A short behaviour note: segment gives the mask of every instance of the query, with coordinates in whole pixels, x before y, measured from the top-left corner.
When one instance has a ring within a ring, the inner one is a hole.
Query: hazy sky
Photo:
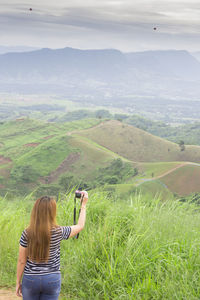
[[[184,49],[192,51],[200,50],[200,0],[59,0],[55,1],[51,0],[0,0],[0,45],[23,45],[41,47],[61,48],[66,46],[84,49],[93,48],[115,48],[124,51],[132,51],[156,49]],[[156,26],[157,30],[152,29]],[[32,11],[28,10],[32,7]]]

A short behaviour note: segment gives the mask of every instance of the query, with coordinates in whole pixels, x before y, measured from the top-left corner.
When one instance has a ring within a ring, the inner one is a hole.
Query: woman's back
[[[24,270],[24,274],[29,275],[42,275],[54,273],[60,273],[60,242],[69,238],[71,231],[71,227],[69,226],[59,226],[51,228],[51,232],[49,258],[47,262],[42,262],[38,263],[33,261],[28,257],[26,265]],[[20,243],[21,246],[26,248],[28,245],[28,235],[27,230],[24,230],[21,236]]]

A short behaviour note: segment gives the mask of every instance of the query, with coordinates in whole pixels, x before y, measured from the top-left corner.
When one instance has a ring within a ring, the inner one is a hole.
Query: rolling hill
[[[86,137],[94,141],[104,147],[132,161],[137,162],[157,162],[161,161],[165,162],[176,161],[181,161],[200,162],[200,146],[192,146],[190,145],[186,146],[184,151],[181,151],[180,146],[174,143],[155,136],[135,127],[123,123],[115,120],[111,120],[100,124],[101,125],[82,131],[81,135]]]
[[[200,193],[200,183],[199,185],[200,179],[200,164],[198,165],[192,164],[188,164],[176,170],[172,173],[168,174],[165,176],[161,178],[162,182],[168,187],[168,189],[177,194],[183,196],[187,195],[191,193]]]

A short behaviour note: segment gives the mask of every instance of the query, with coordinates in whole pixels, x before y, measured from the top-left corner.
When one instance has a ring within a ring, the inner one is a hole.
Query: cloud
[[[56,2],[51,0],[36,0],[31,3],[30,1],[10,0],[8,5],[5,1],[1,4],[0,17],[0,33],[5,44],[7,35],[7,41],[16,40],[20,41],[25,39],[31,41],[31,36],[35,46],[40,45],[45,42],[51,47],[55,40],[64,46],[65,42],[78,45],[78,39],[81,48],[84,40],[86,47],[90,45],[94,48],[105,44],[116,46],[118,40],[118,48],[128,49],[141,46],[141,50],[145,47],[150,48],[155,47],[160,48],[164,46],[169,48],[171,38],[171,46],[176,48],[184,46],[184,38],[186,47],[188,38],[190,38],[190,47],[197,47],[197,37],[199,33],[200,24],[200,4],[195,0],[158,0],[122,0],[74,0],[72,1],[60,0]],[[153,32],[153,27],[158,27],[157,33]],[[174,38],[175,36],[177,40],[176,46]],[[33,11],[28,11],[31,6]],[[159,45],[164,42],[165,45]]]

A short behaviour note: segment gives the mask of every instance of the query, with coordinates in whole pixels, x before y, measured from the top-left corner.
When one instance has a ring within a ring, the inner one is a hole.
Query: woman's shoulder
[[[53,233],[57,233],[62,231],[61,226],[59,225],[54,225],[51,229],[52,234]]]
[[[22,232],[23,237],[24,236],[27,236],[28,232],[28,228],[25,228]]]
[[[71,227],[69,226],[61,226],[59,225],[52,228],[52,234],[59,234],[61,235],[61,239],[68,239],[70,235],[71,231]]]
[[[66,228],[70,227],[71,226],[66,226],[56,225],[52,227],[51,230],[54,231],[60,231],[61,229],[61,231]]]

